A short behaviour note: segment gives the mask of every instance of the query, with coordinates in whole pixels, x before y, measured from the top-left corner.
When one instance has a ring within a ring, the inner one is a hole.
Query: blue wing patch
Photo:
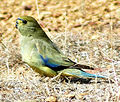
[[[50,59],[46,57],[47,58],[43,58],[43,57],[44,56],[40,55],[41,58],[44,63],[44,65],[45,65],[49,67],[56,67],[60,66],[60,65],[52,63],[49,62]]]

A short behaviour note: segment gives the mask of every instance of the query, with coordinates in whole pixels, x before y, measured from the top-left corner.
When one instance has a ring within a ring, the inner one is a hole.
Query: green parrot
[[[81,69],[94,69],[94,68],[87,66],[78,64],[74,62],[65,56],[56,46],[50,39],[47,35],[43,30],[36,20],[33,17],[29,16],[23,16],[18,18],[17,17],[16,23],[16,27],[19,31],[21,35],[20,39],[20,43],[21,49],[22,60],[27,63],[36,71],[42,75],[48,76],[51,77],[58,75],[67,76],[78,78],[101,78],[105,79],[106,77],[98,75],[88,73]]]

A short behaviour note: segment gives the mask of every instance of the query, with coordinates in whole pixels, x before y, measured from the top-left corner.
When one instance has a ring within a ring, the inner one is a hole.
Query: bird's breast
[[[35,40],[31,38],[27,37],[24,37],[22,36],[20,41],[21,49],[22,60],[26,62],[31,65],[36,64],[36,65],[40,65],[42,61],[41,60],[39,54],[39,53],[36,47]]]

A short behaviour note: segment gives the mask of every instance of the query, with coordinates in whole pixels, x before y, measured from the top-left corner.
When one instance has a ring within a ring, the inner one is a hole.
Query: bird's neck
[[[23,28],[20,28],[19,30],[22,36],[31,37],[35,38],[36,39],[45,38],[43,37],[47,38],[48,38],[48,37],[44,31],[40,26],[39,28],[33,27],[28,27],[27,29]]]

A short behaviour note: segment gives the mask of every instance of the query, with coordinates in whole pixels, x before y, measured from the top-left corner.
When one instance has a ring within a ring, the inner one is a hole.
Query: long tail
[[[65,69],[61,71],[58,72],[61,73],[62,76],[69,76],[79,78],[97,78],[108,79],[106,77],[98,75],[88,73],[82,70],[76,69]]]

